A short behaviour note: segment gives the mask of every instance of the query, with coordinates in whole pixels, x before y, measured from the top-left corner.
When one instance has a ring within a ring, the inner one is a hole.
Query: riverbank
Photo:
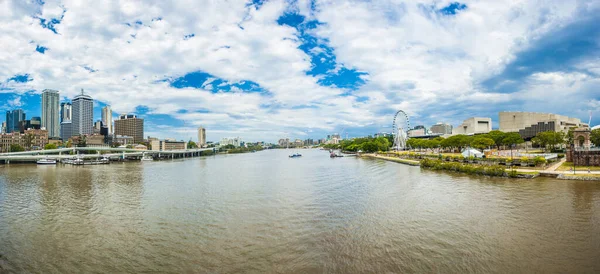
[[[559,162],[549,166],[543,170],[520,169],[516,168],[512,169],[507,169],[502,166],[486,166],[474,164],[458,163],[449,163],[428,159],[426,158],[421,160],[404,159],[402,158],[385,156],[376,154],[360,154],[359,157],[377,159],[414,166],[420,166],[424,168],[439,170],[447,170],[461,173],[482,175],[495,176],[514,178],[519,178],[532,179],[540,176],[557,178],[563,180],[599,181],[600,181],[600,172],[583,173],[575,174],[565,171],[554,171],[564,162]],[[436,162],[427,164],[427,167],[423,167],[422,161],[425,160]]]
[[[362,154],[357,156],[361,157],[368,158],[380,159],[404,164],[414,166],[420,166],[420,161],[416,160],[403,159],[401,158],[389,157],[380,155],[372,154]]]

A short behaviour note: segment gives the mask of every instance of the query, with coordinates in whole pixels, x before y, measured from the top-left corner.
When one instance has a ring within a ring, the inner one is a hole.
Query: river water
[[[327,152],[318,150],[300,150],[304,157],[292,159],[286,156],[297,151],[274,150],[246,154],[214,156],[173,161],[116,163],[100,166],[0,165],[0,272],[61,273],[122,273],[129,272],[188,273],[272,273],[387,273],[435,272],[440,273],[585,273],[600,272],[600,183],[547,179],[521,180],[481,177],[423,170],[419,168],[379,160],[348,158],[329,159]]]

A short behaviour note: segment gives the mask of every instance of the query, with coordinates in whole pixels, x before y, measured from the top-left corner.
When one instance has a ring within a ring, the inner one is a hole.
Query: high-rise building
[[[42,104],[41,108],[42,112],[41,121],[41,126],[45,128],[48,132],[48,136],[51,138],[60,136],[60,120],[59,97],[59,91],[49,89],[45,89],[42,93]]]
[[[33,129],[41,129],[41,118],[39,117],[32,117],[31,120],[23,120],[19,122],[19,131],[20,133],[24,133],[26,130]]]
[[[139,118],[135,115],[131,114],[124,114],[119,116],[119,119],[114,121],[114,135],[128,136],[133,137],[133,142],[138,143],[142,142],[144,137],[144,119]]]
[[[108,105],[102,108],[102,117],[101,117],[103,125],[108,129],[108,134],[111,135],[113,134],[113,128],[112,111],[111,107]]]
[[[94,134],[101,134],[101,130],[103,126],[103,124],[102,120],[96,120],[98,121],[94,122]]]
[[[196,144],[200,147],[206,146],[206,133],[205,128],[201,127],[199,127],[198,130],[198,144]]]
[[[26,115],[23,111],[22,109],[15,109],[17,110],[7,111],[6,114],[6,131],[7,133],[18,132],[20,128],[19,125],[20,125],[20,121],[26,120]]]
[[[88,95],[84,94],[82,88],[81,94],[75,97],[72,101],[72,135],[88,135],[93,133],[93,99]]]
[[[73,120],[72,119],[72,106],[70,102],[64,102],[60,104],[61,111],[60,112],[60,121],[61,123],[68,120],[69,121]]]
[[[60,138],[65,142],[71,137],[73,133],[72,124],[71,120],[64,120],[61,124],[61,133]]]
[[[5,121],[3,122],[2,123],[2,124],[0,128],[0,133],[6,133],[6,121]]]

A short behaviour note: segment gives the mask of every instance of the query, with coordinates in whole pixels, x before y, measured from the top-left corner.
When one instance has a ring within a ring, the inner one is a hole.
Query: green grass
[[[566,162],[564,163],[555,170],[560,171],[569,171],[572,167],[573,169],[573,163],[571,162]],[[578,170],[586,170],[587,172],[588,167],[586,166],[576,166],[575,168],[576,172]],[[596,166],[590,166],[589,169],[593,171],[600,171],[600,167]]]
[[[517,174],[526,175],[539,175],[539,172],[531,172],[517,171]]]

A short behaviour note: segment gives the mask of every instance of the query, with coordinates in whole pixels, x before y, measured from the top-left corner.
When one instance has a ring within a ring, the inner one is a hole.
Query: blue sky
[[[455,125],[472,116],[491,117],[496,125],[499,110],[549,112],[576,117],[587,122],[591,110],[593,126],[600,123],[600,34],[598,28],[600,5],[599,1],[445,1],[441,0],[395,1],[306,0],[286,1],[183,1],[168,4],[161,1],[107,3],[99,0],[82,5],[75,1],[8,1],[0,2],[0,111],[23,107],[29,117],[40,115],[40,92],[46,88],[59,90],[66,101],[83,89],[97,100],[95,115],[99,120],[101,107],[110,103],[115,113],[135,113],[146,119],[145,135],[183,139],[196,138],[196,126],[206,126],[208,140],[239,136],[248,141],[275,141],[280,138],[320,138],[333,133],[361,136],[390,130],[393,115],[399,108],[409,113],[412,125],[446,122]]]

